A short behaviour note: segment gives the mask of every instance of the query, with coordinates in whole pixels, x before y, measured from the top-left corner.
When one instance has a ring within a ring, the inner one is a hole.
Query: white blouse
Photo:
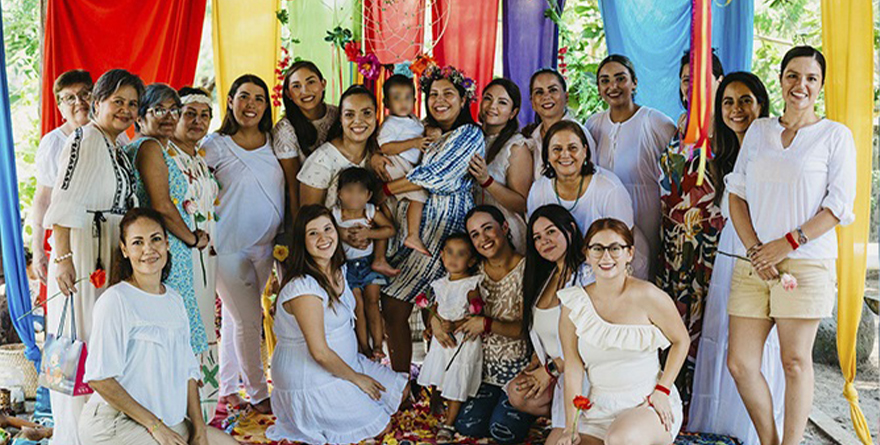
[[[317,138],[314,146],[306,147],[301,147],[293,125],[286,117],[282,117],[275,125],[272,130],[273,150],[279,159],[289,159],[297,157],[303,164],[314,148],[325,142],[332,124],[337,120],[339,114],[337,106],[327,104],[324,116],[320,118],[310,122],[315,128],[317,132]]]
[[[777,118],[761,118],[752,123],[745,136],[733,171],[724,178],[727,190],[748,202],[751,221],[759,239],[764,243],[780,238],[809,220],[825,207],[840,220],[840,225],[848,225],[856,219],[853,210],[856,191],[856,152],[852,133],[845,125],[826,119],[799,130],[788,148],[783,148],[781,136],[784,129]],[[792,259],[837,259],[837,236],[833,229],[814,239],[788,255]]]
[[[297,179],[301,183],[317,189],[325,189],[326,193],[324,206],[331,209],[338,201],[337,190],[339,173],[346,168],[355,167],[367,168],[368,156],[364,156],[361,162],[357,164],[353,163],[344,156],[335,145],[327,141],[311,154],[300,170]]]
[[[86,382],[114,378],[132,398],[170,427],[182,422],[186,416],[188,381],[200,379],[199,364],[191,349],[189,323],[182,297],[170,287],[161,295],[147,293],[126,282],[120,282],[105,291],[95,305],[92,332],[88,347],[84,378]],[[106,404],[97,392],[93,397]]]
[[[64,134],[60,126],[43,136],[38,147],[35,158],[35,163],[37,168],[36,179],[38,185],[50,188],[54,186],[58,174],[61,152],[68,135]]]
[[[331,210],[333,216],[339,228],[349,228],[359,226],[371,227],[376,211],[375,205],[371,203],[366,203],[363,218],[359,218],[344,220],[342,216],[342,209],[338,206],[334,206]],[[343,241],[343,249],[345,254],[346,260],[351,260],[368,257],[373,254],[373,243],[372,240],[365,249],[358,249]]]
[[[215,245],[217,252],[223,254],[236,253],[251,246],[267,244],[273,242],[283,219],[284,209],[285,177],[271,146],[271,138],[267,138],[266,144],[254,150],[244,150],[230,136],[214,133],[207,136],[201,147],[205,150],[205,159],[220,185],[219,203],[216,207],[217,216]]]

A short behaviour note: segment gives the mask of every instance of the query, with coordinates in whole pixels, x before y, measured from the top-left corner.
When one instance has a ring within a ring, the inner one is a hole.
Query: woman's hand
[[[387,165],[391,165],[391,161],[385,156],[381,154],[375,153],[370,158],[370,166],[372,170],[376,173],[383,182],[388,182],[392,180],[386,169]]]
[[[479,154],[475,154],[469,162],[468,171],[474,178],[478,184],[482,184],[486,182],[489,178],[489,172],[485,161]]]
[[[40,282],[46,284],[48,273],[48,257],[45,252],[42,248],[37,248],[39,249],[34,249],[33,258],[33,268],[37,275]]]
[[[523,394],[524,398],[528,398],[525,395],[528,394],[537,383],[533,376],[528,374],[528,371],[524,370],[514,378],[511,382],[513,389],[519,393]]]
[[[187,441],[181,436],[163,423],[160,423],[151,433],[152,437],[161,445],[188,445]]]
[[[374,400],[380,400],[382,392],[386,391],[385,387],[383,386],[377,381],[371,377],[365,374],[359,373],[354,378],[353,383]]]
[[[525,398],[529,399],[538,397],[552,384],[554,379],[548,373],[544,367],[539,367],[539,368],[527,371],[524,372],[533,379],[535,383],[533,384],[531,389],[525,394]]]
[[[75,286],[76,278],[76,273],[72,258],[68,258],[57,264],[56,273],[56,280],[60,290],[66,297],[78,291]]]
[[[195,247],[200,250],[202,250],[209,245],[210,241],[210,237],[208,233],[198,228],[195,232],[193,232],[196,237],[196,243]]]
[[[465,333],[464,341],[468,341],[479,336],[484,333],[485,319],[487,317],[479,316],[472,316],[465,320],[463,324],[458,327],[455,332],[456,334],[461,332]]]
[[[566,428],[557,442],[557,445],[576,445],[581,442],[580,435],[576,433],[573,433],[571,429]]]
[[[456,341],[450,334],[451,329],[444,326],[444,321],[435,316],[430,318],[430,323],[433,334],[442,347],[447,348],[451,348],[456,346]]]
[[[757,247],[751,257],[751,261],[755,269],[759,271],[775,266],[787,257],[793,250],[787,240],[783,238],[780,238]]]
[[[654,390],[648,398],[649,405],[652,406],[659,418],[666,431],[670,431],[674,423],[674,419],[673,414],[669,400],[669,396],[662,392]]]
[[[369,227],[361,225],[356,225],[348,229],[351,237],[355,242],[353,245],[362,246],[365,248],[369,245],[370,241],[369,235],[370,229]]]

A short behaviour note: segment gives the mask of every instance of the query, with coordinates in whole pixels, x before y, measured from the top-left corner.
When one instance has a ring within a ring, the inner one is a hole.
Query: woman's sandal
[[[451,443],[455,435],[455,430],[454,426],[441,423],[437,424],[437,430],[435,438],[438,444],[445,443]]]

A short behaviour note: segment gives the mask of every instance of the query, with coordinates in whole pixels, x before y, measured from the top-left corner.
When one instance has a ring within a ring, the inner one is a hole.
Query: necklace
[[[577,197],[571,207],[566,208],[567,211],[571,212],[577,205],[581,197],[582,188],[584,183],[584,175],[581,175],[581,178],[579,184],[577,193]],[[563,206],[561,198],[558,191],[558,178],[554,180],[554,190],[556,197],[557,203],[561,206],[566,207]]]

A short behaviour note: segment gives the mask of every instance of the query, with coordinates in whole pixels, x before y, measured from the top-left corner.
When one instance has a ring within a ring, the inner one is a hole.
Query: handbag
[[[48,334],[43,349],[39,377],[39,384],[51,390],[72,396],[79,396],[91,394],[93,390],[89,385],[83,382],[87,352],[86,344],[77,338],[75,310],[71,309],[71,333],[68,337],[64,335],[64,328],[67,312],[73,298],[72,293],[65,301],[59,326],[56,335]]]

